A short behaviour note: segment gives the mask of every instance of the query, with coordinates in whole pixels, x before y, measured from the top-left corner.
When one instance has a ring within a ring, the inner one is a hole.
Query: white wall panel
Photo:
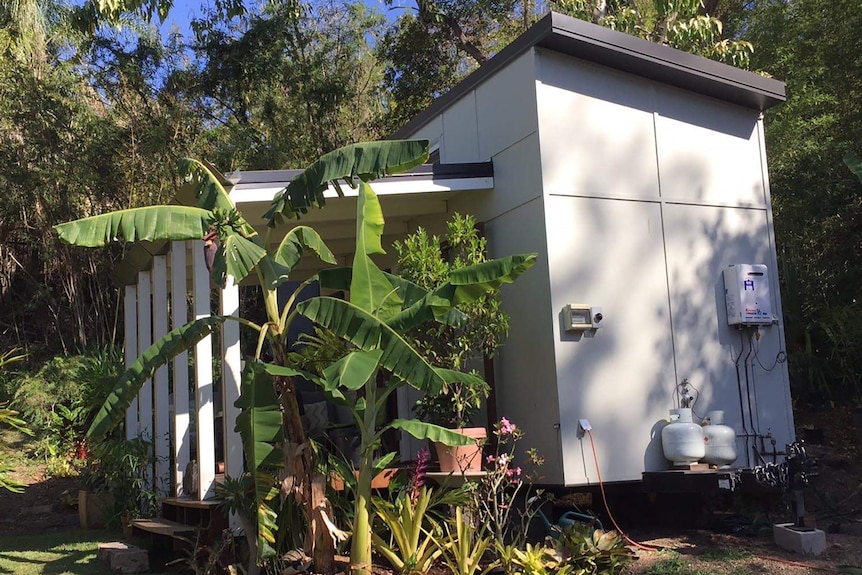
[[[538,122],[536,100],[535,52],[531,50],[525,53],[477,87],[476,92],[476,110],[478,121],[479,147],[479,157],[484,160],[495,157],[500,152],[538,130]]]
[[[536,199],[487,222],[486,232],[493,257],[522,253],[535,252],[539,254],[536,265],[521,276],[513,284],[504,286],[501,293],[504,310],[510,315],[510,334],[495,360],[498,415],[509,419],[524,430],[526,435],[522,447],[535,447],[548,463],[540,470],[545,482],[558,482],[562,480],[559,434],[555,426],[559,419],[550,310],[547,250],[544,237],[543,208],[541,198]]]
[[[662,197],[667,199],[731,205],[764,206],[765,201],[757,126],[758,112],[738,107],[688,92],[661,86],[657,91],[658,115],[656,120],[657,140]]]
[[[577,420],[584,417],[591,422],[605,481],[639,480],[643,470],[667,467],[655,436],[669,408],[675,381],[665,269],[660,204],[643,202],[552,196],[547,199],[546,213],[550,271],[552,327],[556,349],[556,376],[559,389],[561,434],[564,452],[565,484],[579,484],[598,480],[588,440],[577,438]],[[561,332],[561,310],[569,302],[603,307],[604,325],[591,337],[579,337]]]
[[[654,125],[655,94],[653,86],[649,81],[545,50],[539,52],[540,82],[538,88],[539,125],[542,154],[542,169],[546,194],[657,198],[659,194]]]
[[[779,364],[769,373],[757,365],[757,358],[768,369],[783,346],[778,326],[761,328],[758,357],[749,354],[752,332],[733,329],[727,326],[722,271],[727,265],[737,263],[771,263],[771,255],[765,210],[669,204],[665,210],[668,267],[678,372],[680,378],[687,377],[701,394],[694,411],[702,417],[708,410],[725,410],[725,422],[742,434],[743,428],[735,363],[739,363],[740,381],[745,391],[745,364],[747,359],[756,431],[775,434],[780,449],[791,440],[793,433],[785,365]],[[777,270],[770,268],[770,292],[775,295],[778,289]],[[756,463],[753,458],[746,461],[741,439],[737,446],[741,457],[738,463]],[[742,407],[748,413],[747,396]],[[750,428],[750,420],[746,414],[745,426]]]
[[[441,147],[441,162],[448,163],[478,162],[489,158],[481,158],[479,154],[479,141],[475,91],[470,91],[457,102],[445,110],[442,117],[443,125],[443,143]]]

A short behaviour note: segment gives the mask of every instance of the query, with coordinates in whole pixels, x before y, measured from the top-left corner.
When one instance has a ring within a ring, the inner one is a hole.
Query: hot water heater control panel
[[[773,321],[773,317],[767,266],[762,264],[733,264],[724,269],[723,274],[725,292],[728,326],[748,326],[771,325]]]

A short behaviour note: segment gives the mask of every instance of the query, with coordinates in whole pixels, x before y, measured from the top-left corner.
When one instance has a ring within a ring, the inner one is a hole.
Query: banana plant
[[[287,313],[299,293],[314,277],[301,284],[282,311],[278,307],[276,288],[285,281],[304,253],[311,252],[326,263],[335,264],[335,257],[312,227],[295,226],[273,250],[269,238],[275,223],[286,218],[297,218],[311,207],[323,207],[326,187],[339,179],[370,178],[406,170],[424,162],[428,156],[428,141],[386,141],[355,144],[324,155],[277,194],[267,218],[267,238],[263,238],[233,205],[225,189],[228,180],[209,164],[190,159],[180,160],[180,171],[197,201],[197,206],[163,205],[116,211],[54,226],[62,241],[84,247],[101,247],[115,241],[152,242],[209,238],[216,243],[210,274],[214,283],[223,287],[229,275],[237,284],[253,272],[261,285],[268,322],[261,326],[233,316],[213,316],[190,322],[159,339],[122,374],[97,415],[87,435],[93,439],[102,437],[117,425],[144,382],[161,366],[214,331],[225,321],[236,321],[259,332],[256,358],[244,369],[241,396],[236,405],[244,410],[236,425],[244,443],[247,468],[255,481],[255,504],[257,512],[257,557],[262,560],[274,554],[274,513],[267,502],[277,493],[275,470],[281,466],[281,488],[296,497],[306,514],[309,531],[306,541],[306,552],[313,557],[316,571],[330,572],[334,554],[334,528],[313,453],[302,426],[293,380],[294,376],[315,377],[289,368],[287,333],[293,316]],[[258,358],[267,339],[272,349],[276,365],[263,364]]]
[[[472,382],[478,378],[474,375],[433,367],[404,338],[400,333],[425,321],[458,321],[451,313],[455,305],[481,297],[485,292],[511,282],[535,263],[536,254],[512,256],[452,271],[448,283],[430,293],[402,278],[383,273],[370,256],[385,253],[381,243],[384,219],[379,200],[369,185],[360,179],[357,206],[356,242],[352,270],[334,270],[324,278],[331,287],[342,287],[349,276],[349,301],[321,296],[299,303],[297,312],[348,341],[355,349],[324,369],[321,384],[331,400],[351,408],[360,431],[360,462],[354,501],[354,528],[351,546],[351,570],[354,575],[371,574],[372,514],[371,483],[381,464],[374,461],[374,452],[383,434],[390,429],[403,430],[420,439],[429,439],[449,445],[466,445],[472,440],[446,428],[417,420],[396,419],[379,428],[379,415],[385,407],[387,398],[402,385],[409,385],[429,394],[439,393],[443,386],[455,382]],[[355,402],[347,399],[355,395],[359,397]],[[384,459],[392,460],[394,453]]]

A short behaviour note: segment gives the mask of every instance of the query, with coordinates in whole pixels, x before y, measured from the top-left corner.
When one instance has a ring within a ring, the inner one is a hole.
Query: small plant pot
[[[441,473],[456,473],[477,472],[482,471],[482,450],[488,431],[482,427],[464,428],[452,430],[476,440],[474,444],[461,447],[452,447],[434,442]]]

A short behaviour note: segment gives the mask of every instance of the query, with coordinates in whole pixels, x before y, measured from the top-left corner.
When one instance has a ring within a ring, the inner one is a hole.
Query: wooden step
[[[166,497],[161,499],[162,504],[188,508],[203,509],[212,509],[220,505],[223,501],[219,499],[210,499],[201,501],[186,497]]]
[[[133,531],[135,529],[158,535],[162,535],[172,537],[183,534],[195,532],[196,527],[161,518],[153,518],[149,519],[139,519],[132,522]]]

